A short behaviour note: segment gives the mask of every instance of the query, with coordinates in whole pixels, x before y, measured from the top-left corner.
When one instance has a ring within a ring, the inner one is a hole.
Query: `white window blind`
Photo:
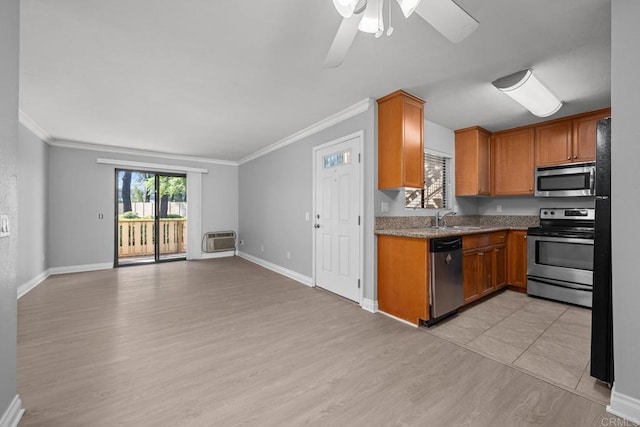
[[[424,208],[440,209],[449,207],[449,172],[451,159],[443,155],[429,152],[425,152],[424,156],[425,178],[424,188],[420,189],[407,189],[405,193],[406,207],[411,209]]]

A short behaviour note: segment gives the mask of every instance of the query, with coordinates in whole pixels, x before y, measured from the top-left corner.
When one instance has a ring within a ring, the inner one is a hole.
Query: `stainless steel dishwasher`
[[[430,308],[430,319],[427,323],[428,327],[432,325],[455,311],[463,305],[463,284],[462,261],[462,237],[451,237],[430,240],[430,259],[431,263],[430,267],[431,273],[429,300]]]

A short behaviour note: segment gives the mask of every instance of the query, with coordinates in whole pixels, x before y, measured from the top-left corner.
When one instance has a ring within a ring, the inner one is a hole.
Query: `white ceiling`
[[[371,34],[359,33],[342,67],[323,70],[322,63],[341,20],[330,0],[239,1],[235,0],[22,0],[20,109],[52,138],[223,160],[238,160],[369,97],[376,98],[401,88],[426,100],[425,118],[453,130],[478,124],[492,131],[540,121],[489,84],[492,80],[528,67],[566,103],[553,118],[610,106],[610,0],[457,0],[481,25],[469,38],[454,46],[416,15],[405,20],[394,0],[393,7],[393,36],[376,39]]]

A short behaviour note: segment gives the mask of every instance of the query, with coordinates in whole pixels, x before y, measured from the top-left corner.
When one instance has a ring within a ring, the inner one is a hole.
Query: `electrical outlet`
[[[389,211],[389,203],[387,202],[381,202],[381,212],[386,213],[390,212]]]
[[[262,253],[263,251],[264,253],[264,245],[262,244],[260,248]]]
[[[239,245],[244,245],[244,240],[240,239],[242,240],[239,240]]]
[[[310,221],[310,214],[311,213],[307,212],[305,214],[305,221],[308,221],[306,222]]]
[[[0,215],[0,238],[2,237],[6,237],[10,236],[10,228],[9,219],[8,215],[4,214]]]
[[[289,251],[287,251],[286,255],[287,259],[291,259],[291,255]]]
[[[496,205],[496,210],[498,213],[502,212],[502,205]]]

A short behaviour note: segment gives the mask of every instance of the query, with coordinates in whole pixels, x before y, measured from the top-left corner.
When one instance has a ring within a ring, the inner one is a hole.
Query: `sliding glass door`
[[[116,185],[115,206],[115,266],[184,259],[186,255],[186,224],[187,220],[186,175],[180,174],[171,174],[143,171],[117,169],[115,176]]]

